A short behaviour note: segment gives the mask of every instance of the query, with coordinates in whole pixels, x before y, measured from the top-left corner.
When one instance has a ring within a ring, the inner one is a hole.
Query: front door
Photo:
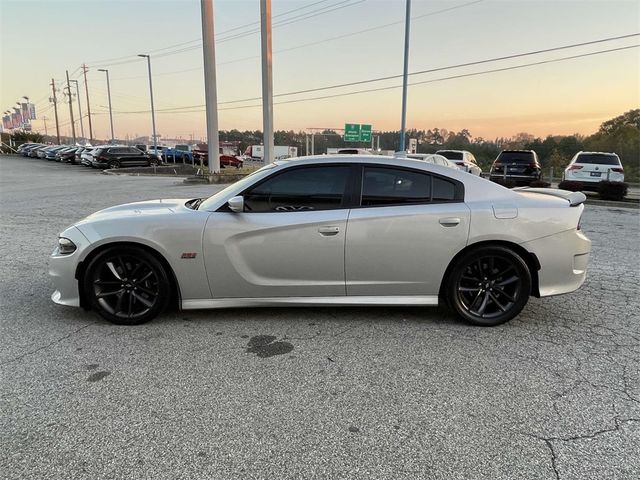
[[[342,165],[315,165],[287,169],[273,175],[244,191],[245,212],[218,211],[211,214],[205,228],[203,241],[206,269],[213,298],[252,298],[306,296],[345,296],[344,255],[347,215],[349,211],[343,200],[352,168]]]

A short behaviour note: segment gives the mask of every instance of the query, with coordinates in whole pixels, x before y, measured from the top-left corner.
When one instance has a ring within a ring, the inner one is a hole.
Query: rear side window
[[[269,178],[244,194],[245,208],[247,212],[282,212],[328,210],[341,208],[351,167],[347,166],[327,166],[299,168],[288,170]]]
[[[618,156],[614,154],[579,154],[574,163],[585,164],[613,165],[617,166],[621,165],[620,161]]]
[[[437,154],[441,155],[450,160],[464,161],[463,160],[463,152],[445,151],[438,151]]]
[[[498,154],[497,160],[502,162],[509,163],[535,163],[535,157],[533,152],[509,152],[505,151]]]
[[[426,173],[394,168],[372,167],[365,167],[363,173],[361,206],[387,206],[409,204],[421,204],[435,202],[461,201],[463,196],[462,187],[458,187],[455,182]]]

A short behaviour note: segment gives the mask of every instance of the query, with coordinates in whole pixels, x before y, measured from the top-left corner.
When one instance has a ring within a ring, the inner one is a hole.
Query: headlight
[[[77,248],[75,244],[69,239],[62,237],[58,237],[58,253],[61,255],[67,255],[73,253]]]

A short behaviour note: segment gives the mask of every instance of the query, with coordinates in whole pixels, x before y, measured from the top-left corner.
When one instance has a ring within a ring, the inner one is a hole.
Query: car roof
[[[441,152],[448,152],[465,153],[471,153],[466,150],[445,149],[441,149],[436,152],[436,153]]]
[[[295,157],[272,162],[276,165],[285,168],[298,165],[317,165],[333,163],[372,164],[377,164],[383,166],[396,166],[417,169],[442,174],[458,180],[463,180],[468,177],[468,173],[451,169],[450,167],[427,162],[423,160],[400,157],[376,155],[364,155],[339,154],[335,155],[321,155],[302,157]]]
[[[579,151],[576,155],[584,154],[593,155],[613,155],[617,156],[618,155],[614,152],[606,152],[586,151]]]

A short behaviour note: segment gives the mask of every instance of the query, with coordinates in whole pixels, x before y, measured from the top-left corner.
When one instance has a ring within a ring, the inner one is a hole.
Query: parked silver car
[[[388,157],[343,155],[302,158],[270,164],[207,199],[178,199],[146,201],[107,208],[89,216],[63,231],[50,258],[50,272],[56,287],[51,299],[56,303],[93,309],[113,323],[138,324],[156,317],[174,299],[181,309],[195,309],[252,306],[324,305],[435,305],[445,300],[461,318],[478,325],[495,325],[510,320],[522,310],[531,295],[542,297],[575,291],[584,282],[591,244],[579,227],[585,196],[579,192],[525,188],[511,190],[465,172],[417,160]]]

